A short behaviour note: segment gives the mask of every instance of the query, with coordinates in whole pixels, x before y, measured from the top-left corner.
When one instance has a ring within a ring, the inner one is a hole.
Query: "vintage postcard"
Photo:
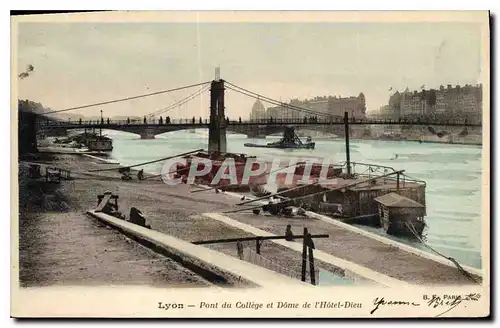
[[[16,317],[231,318],[347,318],[486,317],[490,315],[490,142],[490,37],[488,12],[223,12],[109,12],[12,16],[12,279],[11,316]]]

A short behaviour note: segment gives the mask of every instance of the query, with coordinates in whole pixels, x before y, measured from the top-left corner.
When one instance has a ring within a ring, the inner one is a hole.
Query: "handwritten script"
[[[387,299],[383,297],[378,297],[373,300],[373,304],[374,306],[370,313],[371,314],[384,307],[388,308],[415,307],[426,306],[435,309],[441,308],[445,310],[437,316],[442,315],[450,311],[459,305],[469,302],[479,301],[481,295],[477,293],[471,293],[463,295],[458,294],[454,295],[449,294],[435,295],[437,294],[429,295],[423,295],[424,302],[422,305],[413,301]]]
[[[427,303],[428,306],[432,308],[442,308],[447,309],[438,315],[439,316],[446,313],[450,311],[456,307],[460,304],[464,303],[469,302],[479,301],[481,295],[477,293],[469,293],[471,294],[459,295],[452,295],[448,294],[438,295],[435,294],[431,295],[424,295],[423,298]]]
[[[409,301],[395,300],[386,300],[384,297],[380,298],[377,297],[373,302],[374,306],[370,313],[371,314],[375,313],[379,308],[379,307],[384,306],[398,307],[403,306],[416,307],[420,306],[420,304]]]

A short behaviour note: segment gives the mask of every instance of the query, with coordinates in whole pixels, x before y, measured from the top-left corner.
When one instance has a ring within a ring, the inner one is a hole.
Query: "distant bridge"
[[[37,129],[48,134],[64,134],[70,129],[80,129],[85,130],[106,129],[129,132],[140,135],[144,139],[152,139],[155,135],[173,131],[200,128],[207,128],[209,132],[208,149],[212,151],[227,152],[226,131],[244,134],[250,137],[263,136],[281,132],[284,126],[290,126],[298,128],[305,128],[343,136],[348,140],[350,132],[354,126],[383,125],[418,126],[437,127],[481,127],[481,123],[468,121],[464,119],[433,120],[424,118],[391,120],[387,119],[362,119],[349,117],[346,111],[343,117],[335,117],[326,113],[283,103],[243,88],[221,79],[212,81],[130,97],[55,111],[43,114],[38,120]],[[193,87],[202,86],[199,90],[189,96],[174,104],[149,114],[142,120],[109,121],[103,118],[97,121],[79,121],[75,122],[63,121],[55,121],[47,115],[59,112],[98,106],[151,96]],[[225,96],[225,90],[232,90],[246,96],[273,104],[300,114],[301,119],[287,119],[265,118],[254,120],[229,120],[226,115]],[[155,121],[152,117],[163,115],[175,108],[210,90],[210,104],[209,119],[204,121],[194,118],[179,120],[172,120],[168,119]]]

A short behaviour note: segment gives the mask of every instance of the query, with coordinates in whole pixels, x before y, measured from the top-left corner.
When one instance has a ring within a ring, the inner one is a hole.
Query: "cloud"
[[[214,68],[220,64],[222,78],[238,85],[273,97],[286,99],[328,95],[356,96],[361,92],[365,93],[368,109],[377,109],[388,100],[387,86],[392,86],[393,90],[416,89],[423,84],[429,87],[437,87],[441,84],[470,83],[478,78],[480,67],[480,27],[472,24],[446,23],[426,23],[424,29],[421,24],[387,23],[206,23],[199,25],[199,32],[195,23],[32,23],[19,25],[19,64],[37,63],[37,75],[20,85],[20,95],[57,109],[125,97],[142,93],[146,84],[152,90],[159,90],[211,80],[214,76]],[[170,95],[106,107],[110,115],[125,115],[130,112],[142,115],[171,104]],[[239,101],[237,97],[229,95],[226,105],[243,117],[249,112],[253,101]],[[188,116],[199,115],[202,109],[208,112],[207,98],[178,113]],[[27,70],[18,75],[20,79],[26,79],[34,72]],[[97,116],[99,110],[90,108],[84,112]],[[183,98],[183,94],[174,94],[178,99]],[[436,62],[437,54],[443,59]]]

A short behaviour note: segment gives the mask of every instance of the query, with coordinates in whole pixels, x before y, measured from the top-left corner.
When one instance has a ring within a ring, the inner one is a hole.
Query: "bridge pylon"
[[[224,99],[224,80],[219,79],[211,82],[210,95],[210,112],[209,135],[209,140],[208,151],[227,152],[226,129],[226,123]]]

